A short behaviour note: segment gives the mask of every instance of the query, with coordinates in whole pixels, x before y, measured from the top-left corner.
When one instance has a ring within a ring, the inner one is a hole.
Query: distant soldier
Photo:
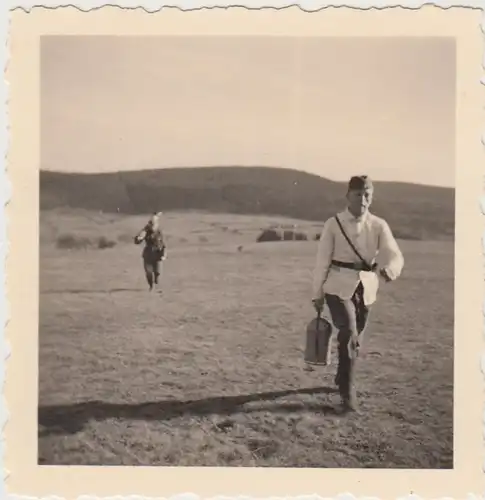
[[[166,246],[164,242],[163,235],[159,225],[160,212],[153,214],[146,225],[134,239],[135,244],[140,244],[145,241],[145,246],[142,253],[143,265],[146,278],[151,291],[155,282],[157,285],[160,274],[160,262],[166,259]]]
[[[371,180],[366,176],[354,176],[349,180],[347,195],[347,209],[326,221],[319,240],[313,290],[313,303],[317,311],[321,311],[326,302],[332,322],[338,331],[338,368],[334,383],[338,386],[344,410],[357,410],[357,399],[355,387],[355,362],[363,340],[363,336],[371,306],[375,302],[379,285],[379,275],[387,282],[397,279],[401,274],[404,264],[403,256],[387,222],[369,212],[369,208],[372,202],[374,190]]]

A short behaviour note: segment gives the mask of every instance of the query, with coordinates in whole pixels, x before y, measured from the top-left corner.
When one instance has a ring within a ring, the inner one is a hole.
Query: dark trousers
[[[345,399],[351,399],[355,398],[355,364],[359,349],[361,347],[366,326],[367,325],[370,308],[364,304],[363,295],[364,290],[362,283],[359,283],[352,297],[347,300],[342,299],[336,295],[326,294],[325,298],[332,318],[332,322],[338,331],[338,359],[337,382],[341,396]],[[352,339],[353,336],[358,339],[356,345],[353,344]]]
[[[153,282],[158,283],[158,278],[160,274],[160,261],[156,260],[151,260],[143,259],[143,265],[145,274],[147,281],[150,286],[153,286]]]
[[[143,257],[143,266],[147,282],[152,289],[154,281],[157,284],[160,273],[160,265],[161,267],[160,257],[157,252],[153,250],[149,247],[145,247],[142,257]]]

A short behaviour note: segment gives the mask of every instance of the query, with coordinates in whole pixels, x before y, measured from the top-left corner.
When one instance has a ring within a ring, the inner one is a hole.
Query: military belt
[[[333,266],[358,271],[371,271],[375,269],[376,265],[374,264],[370,270],[364,263],[358,263],[344,262],[336,260],[332,260],[331,262]]]

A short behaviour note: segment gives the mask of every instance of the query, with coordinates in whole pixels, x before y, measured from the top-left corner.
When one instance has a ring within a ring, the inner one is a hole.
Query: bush
[[[282,235],[277,231],[273,229],[264,229],[257,239],[257,242],[283,241],[305,241],[308,239],[306,234],[302,232],[297,232],[290,230],[285,230]]]
[[[98,239],[98,248],[101,249],[113,248],[116,244],[116,242],[111,240],[109,240],[103,236]]]
[[[109,240],[105,236],[99,237],[97,241],[83,236],[78,236],[70,234],[64,234],[57,237],[56,244],[57,248],[64,249],[75,249],[77,250],[82,249],[86,249],[92,247],[96,247],[100,249],[113,248],[117,242]]]
[[[308,239],[306,234],[302,232],[296,232],[294,236],[294,239],[297,241],[307,241]]]
[[[65,234],[59,236],[56,241],[56,246],[61,249],[85,249],[92,245],[92,241],[89,238],[77,236],[69,234]]]
[[[261,232],[257,239],[257,242],[264,242],[281,241],[282,239],[281,235],[275,230],[273,229],[266,229]]]
[[[290,241],[294,239],[294,232],[290,230],[285,230],[283,233],[283,240],[286,241]]]

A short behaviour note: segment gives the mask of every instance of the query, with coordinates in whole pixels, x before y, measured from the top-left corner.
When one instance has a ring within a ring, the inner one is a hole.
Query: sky
[[[444,186],[455,186],[455,45],[451,38],[342,38],[243,37],[235,36],[213,37],[131,37],[61,36],[44,38],[41,47],[41,168],[69,172],[101,172],[173,167],[224,166],[269,166],[298,169],[335,180],[346,180],[353,174],[367,174],[376,180],[399,181]]]

